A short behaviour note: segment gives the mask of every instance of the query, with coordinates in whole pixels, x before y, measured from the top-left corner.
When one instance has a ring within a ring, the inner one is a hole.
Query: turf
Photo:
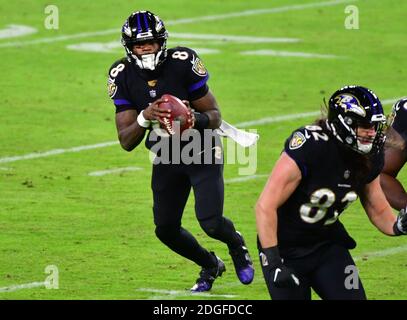
[[[44,280],[46,265],[57,265],[59,272],[59,290],[53,290],[40,287],[0,293],[3,299],[269,299],[255,249],[256,228],[253,208],[267,177],[236,183],[226,183],[225,215],[231,218],[244,236],[255,261],[256,275],[254,283],[248,286],[239,285],[226,246],[205,236],[195,219],[192,196],[185,211],[183,223],[205,247],[216,252],[226,262],[227,272],[214,285],[211,296],[188,295],[186,289],[191,287],[200,271],[196,265],[174,254],[155,238],[152,218],[151,169],[147,151],[141,146],[129,154],[115,144],[113,146],[34,159],[0,163],[0,288]],[[209,84],[221,107],[223,117],[231,124],[268,117],[318,111],[324,97],[343,85],[356,83],[370,87],[384,100],[405,96],[406,68],[403,68],[407,44],[404,40],[407,3],[393,0],[371,0],[271,13],[257,14],[186,23],[169,23],[170,47],[184,44],[193,48],[218,49],[219,53],[201,55],[211,75]],[[39,32],[24,37],[0,39],[1,96],[0,158],[117,140],[114,119],[114,107],[108,98],[106,89],[107,71],[111,64],[125,53],[121,47],[105,53],[67,50],[68,45],[86,42],[111,42],[119,39],[121,23],[133,10],[147,8],[158,14],[166,21],[176,22],[180,19],[323,2],[314,0],[214,1],[139,1],[135,2],[106,0],[90,2],[74,1],[52,1],[59,9],[59,30],[44,29],[46,1],[10,1],[1,3],[0,29],[10,24],[20,24],[37,28]],[[365,258],[358,261],[361,277],[369,299],[407,299],[406,250],[377,257],[366,253],[407,246],[407,239],[384,237],[370,223],[357,202],[340,217],[359,244],[352,255]],[[285,140],[294,128],[313,121],[313,116],[305,118],[252,126],[261,136],[257,149],[257,175],[269,174]],[[285,37],[301,39],[296,43],[252,43],[171,38],[171,32],[262,37]],[[339,56],[332,59],[243,55],[239,52],[262,49],[315,53]],[[345,30],[345,7],[349,4],[358,5],[360,17],[360,30]],[[116,29],[115,33],[34,44],[28,41]],[[90,172],[136,165],[143,170],[94,177]],[[240,164],[225,165],[225,179],[238,177]],[[176,290],[178,295],[147,291],[143,289]],[[400,179],[405,185],[407,177],[405,169],[400,172]],[[7,48],[1,45],[9,42],[20,42]],[[384,109],[389,113],[391,105],[387,104]]]

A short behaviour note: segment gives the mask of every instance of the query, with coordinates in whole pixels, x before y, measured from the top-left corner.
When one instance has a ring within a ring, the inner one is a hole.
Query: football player
[[[318,120],[315,124],[296,129],[286,141],[284,149],[272,172],[256,206],[256,214],[260,260],[265,280],[272,299],[311,299],[311,287],[323,299],[366,299],[365,292],[349,250],[357,245],[338,218],[340,214],[359,197],[364,209],[370,220],[380,231],[389,236],[407,235],[407,216],[404,208],[396,217],[386,199],[380,185],[379,175],[383,166],[383,152],[385,116],[379,98],[370,90],[360,86],[346,86],[335,92],[329,100],[327,118]]]
[[[385,163],[380,178],[381,185],[388,201],[394,209],[401,210],[407,206],[407,194],[401,183],[397,179],[397,175],[406,162],[407,158],[407,98],[403,98],[395,103],[393,107],[392,115],[390,116],[389,123],[390,126],[387,131],[387,137],[385,145]]]
[[[138,11],[131,14],[126,20],[122,28],[122,42],[127,56],[115,62],[109,70],[108,88],[109,94],[116,108],[116,126],[121,146],[129,152],[138,146],[148,131],[146,145],[150,150],[156,141],[150,139],[153,123],[170,116],[170,110],[161,110],[158,105],[165,100],[159,98],[164,94],[170,94],[179,98],[196,111],[189,110],[189,121],[195,130],[217,129],[222,121],[218,105],[207,84],[209,76],[204,64],[195,51],[187,47],[166,48],[168,34],[163,22],[158,16],[148,11]],[[196,217],[206,234],[227,244],[239,280],[244,284],[252,283],[254,275],[254,268],[242,235],[236,230],[232,221],[223,216],[224,187],[223,176],[223,164],[217,163],[203,164],[195,163],[191,165],[154,162],[152,172],[153,210],[156,236],[172,250],[202,267],[199,277],[190,291],[201,292],[210,290],[215,279],[225,271],[224,261],[201,246],[191,233],[181,226],[181,219],[192,186],[194,192]],[[208,148],[205,152],[215,153],[217,148]]]

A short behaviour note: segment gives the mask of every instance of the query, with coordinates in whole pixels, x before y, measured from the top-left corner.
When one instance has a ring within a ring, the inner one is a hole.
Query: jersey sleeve
[[[406,143],[407,143],[407,97],[400,100],[394,105],[392,114],[393,120],[392,127],[399,133]]]
[[[125,74],[124,69],[127,67],[123,60],[119,60],[113,64],[109,70],[108,80],[107,84],[108,88],[108,94],[116,108],[116,113],[130,109],[136,109],[131,102],[129,98],[125,84]]]
[[[206,95],[209,90],[207,83],[209,78],[209,74],[203,62],[196,52],[189,48],[179,48],[179,50],[186,51],[188,54],[188,59],[184,61],[187,62],[185,72],[186,72],[185,76],[189,99],[191,101],[201,98]]]
[[[284,149],[283,151],[294,160],[301,171],[303,177],[306,177],[308,173],[313,167],[318,165],[315,161],[320,158],[320,154],[324,153],[323,148],[323,144],[328,141],[328,137],[325,133],[317,131],[317,133],[314,131],[310,131],[305,128],[300,128],[295,130],[285,142]]]

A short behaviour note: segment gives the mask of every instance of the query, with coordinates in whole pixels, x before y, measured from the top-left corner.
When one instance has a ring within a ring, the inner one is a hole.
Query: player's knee
[[[172,240],[173,239],[180,233],[180,227],[178,226],[173,225],[169,225],[167,226],[156,226],[155,233],[158,239],[165,243]]]
[[[215,237],[215,238],[220,234],[223,227],[223,217],[215,217],[208,219],[199,221],[201,227],[207,235],[211,237]]]

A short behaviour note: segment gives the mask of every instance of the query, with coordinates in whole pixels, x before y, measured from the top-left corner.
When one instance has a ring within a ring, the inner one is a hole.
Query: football
[[[186,105],[178,98],[169,94],[165,94],[160,98],[164,99],[168,99],[168,101],[159,104],[159,107],[163,109],[167,109],[171,110],[171,114],[170,118],[163,118],[164,125],[161,122],[161,127],[165,129],[171,136],[178,132],[179,127],[179,133],[181,133],[185,130],[190,128],[190,123],[188,123],[188,113],[189,111]]]

